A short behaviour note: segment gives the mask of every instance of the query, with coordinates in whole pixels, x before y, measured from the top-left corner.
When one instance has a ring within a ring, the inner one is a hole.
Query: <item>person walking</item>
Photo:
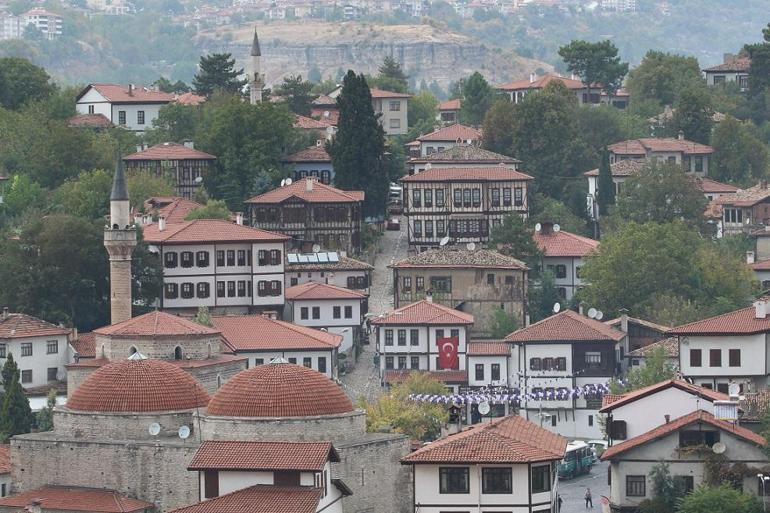
[[[557,512],[560,513],[563,501],[560,495],[557,495]]]
[[[589,507],[593,509],[592,496],[590,488],[587,488],[584,496],[585,500],[586,509],[590,508]]]

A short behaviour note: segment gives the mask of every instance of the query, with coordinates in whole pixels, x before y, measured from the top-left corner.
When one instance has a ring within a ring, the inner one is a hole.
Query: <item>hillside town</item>
[[[315,84],[288,73],[280,84],[268,84],[259,29],[252,27],[248,64],[242,70],[228,52],[202,55],[192,84],[105,83],[83,74],[81,86],[67,88],[26,58],[0,56],[0,513],[567,513],[595,509],[607,513],[758,513],[767,509],[770,479],[770,23],[717,66],[701,67],[696,58],[652,50],[634,67],[611,41],[572,40],[558,49],[566,72],[531,73],[506,83],[492,83],[480,70],[462,78],[448,100],[412,88],[397,55],[386,54],[374,75],[348,70],[339,82]],[[62,34],[61,19],[37,6],[0,27],[17,35],[33,24],[52,41]],[[594,2],[594,8],[635,13],[635,0]]]

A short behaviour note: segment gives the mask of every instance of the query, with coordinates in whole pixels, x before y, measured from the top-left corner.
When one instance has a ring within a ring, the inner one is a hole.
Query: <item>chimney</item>
[[[428,302],[432,303],[433,301],[432,295],[432,291],[428,290],[430,291],[426,291],[425,300]]]
[[[3,313],[2,316],[3,320],[4,320],[8,319],[10,315],[9,312],[9,307],[5,306],[3,309]]]
[[[135,87],[134,84],[130,84],[129,82],[128,87],[128,94],[129,96],[133,96],[134,91]]]
[[[548,221],[546,222],[539,223],[541,224],[541,228],[540,233],[546,235],[544,234],[549,234],[553,232],[553,222]]]
[[[158,230],[160,231],[164,231],[166,228],[166,220],[164,216],[159,216],[158,219]]]
[[[582,302],[581,301],[578,305],[578,312],[580,316],[584,315],[584,306]]]
[[[576,77],[574,73],[571,73],[570,78],[572,80],[576,80]]]
[[[678,140],[684,140],[684,132],[680,130],[678,133]]]
[[[243,225],[243,212],[236,212],[236,224],[239,225]]]
[[[747,251],[746,254],[746,262],[749,266],[750,265],[755,263],[755,255],[754,251]]]
[[[723,56],[723,62],[726,63],[730,63],[735,60],[735,58],[734,54],[730,53],[724,53]]]
[[[145,214],[142,219],[142,223],[143,225],[147,225],[152,224],[152,216],[148,214]]]
[[[194,141],[190,140],[185,140],[183,143],[185,147],[189,148],[190,149],[194,149]]]
[[[767,306],[765,301],[761,300],[758,300],[753,303],[753,305],[755,308],[755,319],[765,319],[767,315]]]
[[[136,147],[136,151],[139,152],[143,151],[144,149],[144,145],[142,144],[138,144]]]
[[[313,191],[313,182],[312,178],[306,178],[306,191],[309,192]]]
[[[620,327],[622,332],[627,333],[628,333],[628,310],[624,308],[620,309]]]
[[[536,77],[535,73],[530,73],[529,79],[530,83],[534,83],[536,78]]]
[[[664,416],[665,422],[667,425],[670,421],[670,414],[666,414]]]
[[[768,184],[767,179],[764,179],[764,178],[760,180],[760,189],[765,190],[767,189]]]
[[[137,213],[134,214],[134,224],[137,225],[142,225],[143,223],[143,218],[144,218],[143,214],[137,212]]]
[[[319,140],[316,141],[316,147],[321,147],[323,143],[323,141],[319,139]]]

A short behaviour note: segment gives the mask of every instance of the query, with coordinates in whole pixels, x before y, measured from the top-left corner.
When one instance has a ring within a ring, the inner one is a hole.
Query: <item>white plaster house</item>
[[[436,130],[427,134],[422,135],[416,139],[414,148],[410,150],[415,152],[420,157],[426,157],[434,153],[443,151],[457,145],[479,145],[481,138],[481,131],[475,128],[457,123]]]
[[[740,385],[741,393],[758,391],[767,387],[770,373],[770,348],[767,337],[770,332],[770,307],[766,301],[758,300],[753,306],[676,327],[669,331],[669,335],[678,337],[679,346],[679,365],[682,375],[693,380],[696,384],[727,393],[729,384],[734,382]]]
[[[379,115],[380,124],[382,125],[386,135],[390,136],[395,135],[402,135],[408,133],[408,99],[412,96],[409,94],[382,90],[371,88],[370,91],[372,100],[372,104],[375,115]],[[339,87],[328,94],[328,98],[335,100],[334,109],[336,109],[336,100],[341,93],[343,88]],[[323,107],[322,103],[316,103],[317,108]],[[326,114],[328,108],[322,112]]]
[[[733,82],[738,83],[741,91],[747,91],[749,86],[749,72],[751,61],[749,57],[741,57],[731,54],[724,54],[723,63],[709,68],[702,69],[705,76],[707,85],[712,86]]]
[[[610,153],[610,164],[624,160],[632,160],[640,162],[656,161],[662,163],[681,165],[684,171],[698,177],[703,177],[708,175],[710,159],[714,149],[710,146],[686,140],[681,133],[678,138],[644,138],[622,141],[611,145],[607,148]]]
[[[581,269],[584,263],[584,258],[597,249],[599,245],[598,241],[562,230],[555,230],[555,223],[543,222],[540,231],[536,231],[533,237],[543,255],[541,267],[544,270],[549,270],[553,273],[559,297],[566,301],[570,301],[583,284],[581,276]]]
[[[72,362],[73,352],[68,342],[70,330],[22,313],[9,313],[8,308],[4,308],[0,321],[0,366],[5,364],[8,355],[12,354],[20,372],[21,385],[27,391],[65,380],[66,372],[65,366]]]
[[[315,145],[305,148],[286,157],[284,162],[293,169],[293,179],[297,180],[308,177],[313,177],[318,179],[322,183],[326,185],[332,185],[334,182],[334,171],[330,155],[326,151],[323,140],[318,140]]]
[[[716,442],[724,445],[725,450],[722,454],[732,464],[744,463],[751,468],[764,468],[769,462],[761,448],[767,443],[763,437],[745,428],[716,418],[708,411],[696,410],[661,425],[640,435],[608,448],[600,458],[609,462],[610,499],[613,510],[630,511],[643,501],[653,497],[652,483],[649,474],[653,467],[662,462],[668,464],[670,473],[676,478],[681,479],[687,492],[704,483],[707,461],[704,456],[712,453],[712,448]],[[743,492],[757,494],[762,491],[755,472],[751,476],[743,478]]]
[[[135,132],[142,133],[147,129],[152,127],[152,122],[157,118],[161,107],[174,101],[175,97],[171,94],[144,87],[138,87],[132,84],[125,87],[121,85],[97,83],[86,86],[76,97],[76,109],[79,114],[102,114],[114,124]]]
[[[414,513],[431,513],[471,511],[515,511],[519,513],[549,512],[556,511],[558,490],[557,464],[564,457],[567,440],[543,429],[519,416],[510,416],[487,423],[479,424],[426,445],[403,458],[400,462],[413,467],[414,495]]]
[[[281,312],[284,302],[284,258],[285,246],[288,236],[249,227],[223,220],[201,219],[168,225],[162,217],[157,223],[143,226],[144,238],[150,246],[151,251],[157,252],[163,265],[163,293],[160,299],[160,308],[177,313],[196,313],[198,306],[207,306],[215,313],[235,313],[242,314],[263,311]]]
[[[683,380],[668,380],[620,395],[605,395],[600,413],[607,415],[607,432],[610,445],[639,436],[667,422],[698,410],[702,410],[714,415],[714,403],[720,401],[729,401],[729,396],[711,389],[691,384]]]
[[[279,358],[298,365],[302,365],[334,379],[338,378],[338,353],[343,336],[272,319],[261,315],[253,315],[239,316],[213,316],[211,320],[215,328],[221,331],[224,348],[240,356],[248,357],[247,368],[270,363],[274,359]]]
[[[560,82],[575,95],[578,104],[585,105],[608,104],[622,109],[627,107],[631,95],[624,89],[619,89],[613,94],[609,94],[601,89],[599,85],[595,84],[589,89],[587,85],[576,76],[566,77],[551,73],[539,76],[532,72],[529,77],[494,87],[509,97],[511,103],[520,103],[530,93],[541,90],[553,81]]]
[[[603,438],[598,416],[602,403],[602,394],[571,396],[570,391],[577,387],[604,384],[618,372],[620,360],[619,356],[626,334],[599,321],[584,316],[570,310],[566,310],[509,334],[505,339],[513,344],[511,377],[517,381],[515,387],[519,389],[524,397],[520,407],[520,414],[531,420],[539,420],[544,427],[565,437],[596,439]],[[545,394],[546,398],[531,399],[530,394]]]
[[[362,326],[368,306],[368,296],[362,292],[323,283],[309,282],[287,288],[285,292],[286,304],[284,318],[288,321],[298,325],[324,330],[343,336],[340,352],[349,353],[360,343],[362,335]]]
[[[451,168],[486,167],[496,167],[502,165],[516,171],[521,162],[517,159],[504,155],[480,148],[476,143],[456,143],[444,150],[431,152],[425,156],[411,158],[407,163],[409,168],[409,174],[416,174],[432,167]]]
[[[377,331],[377,344],[381,382],[388,384],[401,380],[403,374],[412,371],[430,371],[434,377],[446,383],[457,384],[467,382],[466,355],[469,328],[473,323],[473,316],[433,302],[426,299],[402,307],[382,316],[373,319],[371,323]],[[437,339],[450,338],[457,338],[457,358],[455,368],[441,368],[439,356],[440,349]]]
[[[365,262],[341,255],[336,252],[320,252],[307,254],[287,253],[285,266],[286,288],[306,283],[311,281],[328,284],[368,293],[370,288],[373,266]]]
[[[330,442],[234,441],[206,441],[200,447],[189,465],[187,470],[198,471],[199,477],[200,503],[175,510],[179,513],[201,513],[213,511],[232,512],[240,510],[237,505],[249,504],[261,511],[290,511],[294,513],[314,513],[322,511],[330,513],[342,513],[342,498],[351,495],[350,489],[340,480],[332,477],[331,462],[340,463],[339,455]]]
[[[518,380],[511,376],[511,363],[512,343],[504,341],[469,341],[467,349],[468,386],[478,388],[491,386],[496,387],[511,387],[513,383],[517,384]]]

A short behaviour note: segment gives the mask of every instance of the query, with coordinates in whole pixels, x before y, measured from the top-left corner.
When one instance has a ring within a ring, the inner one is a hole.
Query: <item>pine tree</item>
[[[408,89],[408,81],[409,77],[404,72],[401,66],[397,60],[390,56],[386,56],[382,65],[378,68],[379,74],[375,79],[375,84],[377,88],[402,93],[406,93]]]
[[[462,103],[460,113],[460,121],[465,124],[477,126],[482,124],[487,111],[493,102],[495,92],[483,76],[478,72],[474,72],[462,85]]]
[[[30,433],[34,417],[30,409],[29,401],[25,395],[19,380],[20,373],[17,369],[10,382],[5,389],[5,394],[0,412],[0,441],[5,442],[11,437],[19,434]]]
[[[205,56],[201,56],[199,67],[199,72],[195,76],[193,80],[193,86],[197,94],[206,96],[210,96],[216,91],[240,94],[247,81],[246,79],[238,79],[244,72],[242,67],[239,71],[235,67],[235,60],[230,53],[215,53]]]
[[[12,381],[14,376],[19,372],[12,353],[9,353],[7,357],[6,361],[2,369],[2,381],[3,389],[8,390]]]
[[[601,160],[599,169],[597,199],[600,215],[606,215],[608,211],[608,206],[615,203],[615,186],[612,177],[608,151],[605,147],[601,154]]]
[[[385,146],[384,131],[373,109],[370,91],[364,75],[357,75],[351,70],[345,76],[342,89],[337,101],[340,111],[337,135],[327,147],[335,172],[335,185],[344,190],[365,190],[364,216],[381,216],[384,210],[388,187],[388,175],[384,172],[383,157]]]

